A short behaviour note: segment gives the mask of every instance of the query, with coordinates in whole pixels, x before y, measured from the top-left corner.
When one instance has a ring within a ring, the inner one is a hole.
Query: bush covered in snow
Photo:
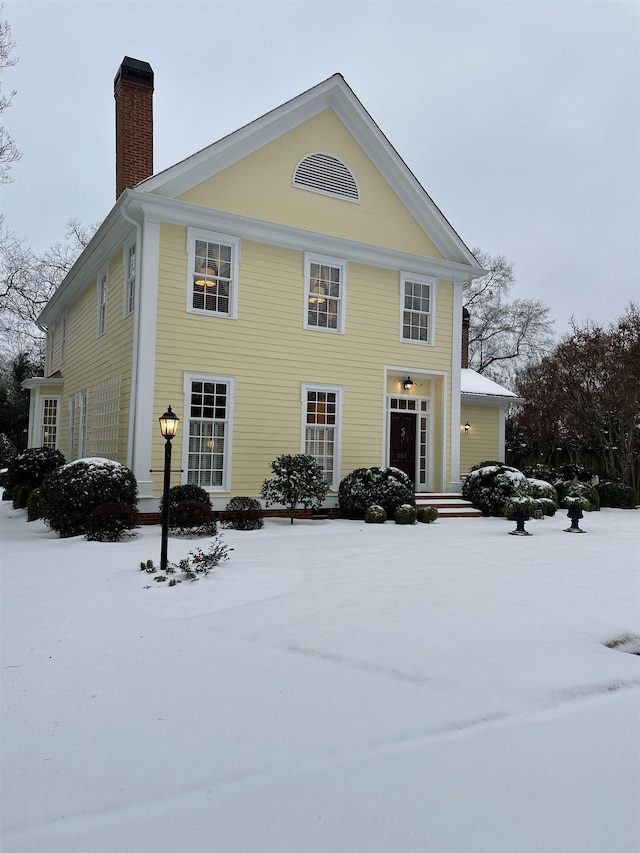
[[[366,523],[380,524],[386,522],[387,518],[387,514],[384,508],[379,505],[375,504],[367,508],[364,519]]]
[[[26,449],[13,457],[7,467],[7,488],[13,498],[17,488],[26,486],[30,491],[42,484],[47,476],[65,464],[65,458],[59,451],[44,447]]]
[[[517,469],[502,463],[493,463],[473,468],[465,480],[462,491],[463,496],[468,500],[486,516],[492,516],[499,517],[504,515],[505,504],[512,498],[530,496],[531,487],[528,480],[522,472]]]
[[[416,521],[423,523],[431,523],[437,520],[438,516],[438,508],[432,505],[417,507]]]
[[[0,433],[0,469],[6,468],[11,461],[18,454],[15,446],[13,443],[5,433]]]
[[[41,500],[42,516],[46,523],[63,538],[84,533],[86,521],[94,509],[101,504],[112,502],[125,503],[135,508],[137,500],[137,484],[134,474],[127,468],[112,460],[100,458],[86,458],[66,464],[47,476],[41,488]]]
[[[261,503],[253,497],[245,496],[234,496],[227,504],[225,508],[225,515],[223,521],[223,525],[231,529],[240,530],[252,530],[261,529],[264,525]]]
[[[125,534],[139,526],[137,510],[128,503],[109,502],[97,506],[88,517],[85,522],[85,538],[90,541],[107,542],[116,542],[121,540]]]
[[[394,512],[393,518],[396,524],[413,524],[416,522],[417,512],[415,505],[409,504],[401,504]]]
[[[305,508],[319,509],[330,488],[324,479],[324,469],[310,454],[283,454],[270,463],[274,477],[263,481],[261,495],[267,507],[273,504],[280,504],[288,508],[291,522],[293,525],[296,508],[301,505]]]
[[[530,488],[530,495],[535,498],[545,498],[551,500],[557,508],[558,504],[558,495],[557,491],[551,483],[544,480],[531,477],[527,477]]]
[[[603,507],[610,507],[630,509],[635,508],[636,504],[635,496],[632,487],[617,481],[608,480],[597,484],[596,489],[600,499],[600,505]]]
[[[199,501],[205,504],[208,508],[212,507],[209,495],[205,489],[197,485],[188,483],[177,485],[171,488],[168,495],[170,508],[175,505],[183,501]],[[164,501],[164,494],[158,506],[161,513],[162,513]]]
[[[407,474],[396,468],[390,467],[368,467],[354,470],[341,481],[338,494],[341,513],[344,518],[363,519],[368,508],[374,504],[382,507],[390,519],[398,506],[404,504],[415,505],[415,493],[414,484]]]
[[[590,512],[592,508],[589,501],[586,497],[582,496],[568,496],[562,499],[562,505],[567,509],[576,504],[580,506],[582,510],[586,512]]]
[[[586,499],[589,503],[591,511],[600,511],[600,500],[597,488],[589,483],[575,479],[558,482],[554,485],[558,493],[559,503],[566,506],[566,498],[581,498]]]

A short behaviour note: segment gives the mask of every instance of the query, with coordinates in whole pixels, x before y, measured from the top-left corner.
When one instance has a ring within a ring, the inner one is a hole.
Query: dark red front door
[[[390,465],[404,471],[415,483],[416,429],[416,418],[414,414],[398,412],[391,412],[391,421],[390,458]]]

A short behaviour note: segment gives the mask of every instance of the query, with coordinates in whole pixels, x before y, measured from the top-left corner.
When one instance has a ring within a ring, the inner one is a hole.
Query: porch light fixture
[[[470,423],[467,421],[464,425],[463,429],[464,429],[465,434],[468,435],[471,427]]]
[[[414,383],[410,376],[408,376],[403,382],[403,386],[404,390],[409,391],[414,387]]]
[[[171,441],[177,433],[179,419],[173,412],[170,405],[167,410],[159,419],[161,433],[165,441],[165,448],[163,494],[161,526],[161,547],[160,572],[165,574],[167,566],[167,552],[169,517],[169,501],[171,454]]]

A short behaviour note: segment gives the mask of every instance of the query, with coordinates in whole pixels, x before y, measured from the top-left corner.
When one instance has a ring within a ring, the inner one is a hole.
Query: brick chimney
[[[125,56],[114,80],[116,143],[116,200],[126,188],[130,188],[153,174],[153,104],[154,72],[148,63]]]
[[[468,310],[463,307],[462,326],[462,342],[461,365],[462,368],[469,368],[469,338],[470,316]]]

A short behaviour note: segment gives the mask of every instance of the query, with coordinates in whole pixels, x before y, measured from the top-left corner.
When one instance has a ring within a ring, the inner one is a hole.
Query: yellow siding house
[[[115,78],[117,202],[39,318],[48,335],[46,376],[27,381],[32,392],[29,444],[57,446],[68,460],[92,455],[113,458],[130,467],[138,480],[141,512],[156,512],[162,488],[163,447],[157,419],[170,404],[181,421],[173,447],[173,480],[203,485],[219,510],[235,495],[258,496],[272,460],[282,453],[308,452],[323,464],[332,492],[327,505],[335,505],[339,480],[355,468],[390,464],[408,472],[418,491],[458,492],[469,443],[484,435],[481,457],[501,455],[500,406],[478,407],[473,400],[461,411],[461,324],[464,286],[484,272],[339,73],[169,169],[153,176],[152,97],[154,76],[149,64],[126,57]]]

